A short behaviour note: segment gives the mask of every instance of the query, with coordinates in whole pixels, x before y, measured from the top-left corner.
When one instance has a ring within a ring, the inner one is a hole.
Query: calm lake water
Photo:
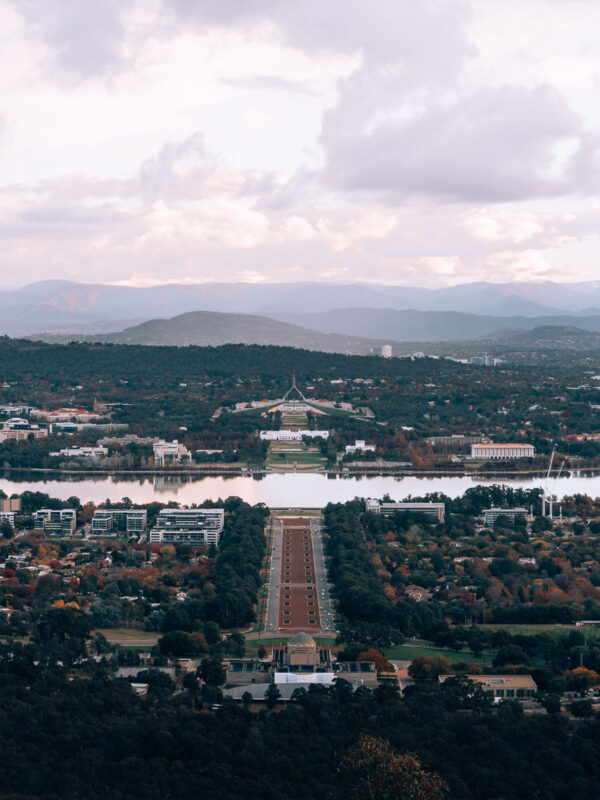
[[[157,476],[127,479],[105,476],[73,480],[42,479],[26,480],[0,478],[0,488],[8,494],[28,490],[45,492],[54,497],[65,499],[74,495],[82,501],[102,502],[109,498],[114,503],[127,496],[135,503],[174,500],[183,504],[199,503],[205,500],[238,496],[252,504],[262,502],[273,507],[321,507],[330,502],[343,502],[357,497],[380,497],[387,493],[397,502],[410,495],[417,496],[429,492],[440,491],[451,497],[458,497],[472,486],[504,483],[514,487],[533,488],[541,486],[543,478],[498,478],[484,480],[467,477],[415,477],[367,476],[346,477],[312,474],[270,474],[259,479],[248,476],[190,478]],[[552,491],[559,498],[577,493],[600,497],[600,475],[582,475],[575,473],[554,481]]]

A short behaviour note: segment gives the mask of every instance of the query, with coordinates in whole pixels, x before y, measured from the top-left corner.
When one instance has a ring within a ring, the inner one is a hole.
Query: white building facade
[[[302,441],[302,437],[328,439],[329,435],[329,431],[323,430],[301,430],[295,431],[283,429],[274,431],[260,431],[259,436],[262,441],[286,441],[295,442]]]
[[[356,440],[354,445],[347,445],[345,448],[345,453],[349,454],[357,452],[375,452],[376,448],[375,444],[368,444],[363,440]]]
[[[115,509],[100,509],[96,511],[92,520],[92,535],[100,536],[105,535],[116,535],[120,531],[124,531],[128,534],[138,534],[143,532],[147,526],[147,511],[142,509],[113,508]]]
[[[471,447],[471,457],[474,459],[493,459],[502,460],[509,459],[532,458],[536,455],[533,445],[525,444],[492,444],[473,444]]]
[[[381,502],[375,499],[370,498],[365,501],[365,510],[374,513],[388,516],[398,512],[403,512],[422,513],[436,518],[438,522],[443,523],[445,516],[445,504],[434,502]]]
[[[191,546],[218,546],[224,523],[224,508],[203,508],[201,509],[164,509],[160,512],[155,525],[149,533],[149,543],[172,544],[181,544]]]
[[[170,464],[186,464],[191,462],[191,454],[187,447],[176,440],[169,442],[163,440],[159,440],[153,444],[153,448],[154,462],[155,466],[164,466]]]
[[[108,454],[108,449],[102,446],[84,446],[80,447],[64,448],[58,451],[50,452],[49,455],[54,457],[77,458],[105,458]]]
[[[75,509],[41,509],[35,512],[34,519],[36,529],[41,529],[46,533],[52,535],[70,535],[75,531],[76,525],[76,513]]]
[[[503,517],[509,519],[514,522],[517,517],[527,517],[527,509],[522,507],[512,508],[496,508],[491,508],[483,511],[484,523],[487,526],[493,526],[496,521],[499,517]]]

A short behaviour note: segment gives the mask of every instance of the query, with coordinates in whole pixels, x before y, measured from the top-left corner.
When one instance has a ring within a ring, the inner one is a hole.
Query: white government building
[[[368,444],[363,440],[356,440],[354,445],[346,445],[345,449],[345,453],[349,454],[357,452],[375,452],[376,448],[375,444]]]
[[[517,444],[513,443],[505,444],[499,444],[489,443],[487,444],[473,444],[471,447],[471,457],[474,459],[498,459],[533,458],[535,454],[535,450],[532,444]]]
[[[329,435],[329,431],[325,430],[299,430],[295,431],[285,429],[279,430],[260,431],[259,438],[264,441],[292,441],[290,442],[302,441],[303,436],[314,438],[328,439]]]
[[[153,443],[153,453],[155,466],[164,466],[168,464],[179,464],[191,462],[191,454],[187,447],[176,440],[169,442],[162,440]]]

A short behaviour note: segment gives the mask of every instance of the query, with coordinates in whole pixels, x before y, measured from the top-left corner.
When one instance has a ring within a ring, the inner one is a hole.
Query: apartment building
[[[147,511],[144,509],[112,508],[110,509],[100,509],[96,511],[92,520],[92,535],[101,536],[107,536],[118,535],[119,532],[125,532],[130,535],[139,534],[146,530],[147,524]]]
[[[174,544],[182,544],[190,546],[201,546],[218,545],[220,537],[224,524],[224,508],[204,508],[200,509],[164,509],[160,512],[155,525],[149,533],[149,543]]]
[[[8,522],[14,530],[16,526],[16,513],[13,511],[0,511],[0,524],[5,523],[3,522]]]
[[[522,507],[510,508],[492,508],[483,511],[484,523],[485,526],[493,526],[497,519],[500,517],[506,518],[513,522],[518,517],[527,517],[527,509]]]
[[[381,502],[375,499],[370,498],[365,501],[365,510],[370,512],[387,516],[400,512],[422,513],[434,517],[438,522],[443,523],[445,516],[445,504],[433,502]]]
[[[76,525],[76,513],[75,509],[41,509],[35,512],[34,519],[34,527],[38,530],[42,530],[49,535],[70,535],[75,531]]]

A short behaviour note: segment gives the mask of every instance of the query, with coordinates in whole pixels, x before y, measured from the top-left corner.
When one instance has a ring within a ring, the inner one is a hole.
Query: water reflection
[[[185,504],[198,503],[204,500],[238,496],[252,504],[262,502],[274,507],[289,506],[323,506],[330,502],[343,502],[357,497],[380,497],[387,493],[396,500],[438,491],[456,498],[471,486],[503,483],[515,487],[531,488],[541,485],[541,477],[511,478],[504,476],[481,479],[465,476],[376,476],[302,473],[232,476],[207,476],[203,477],[179,475],[167,476],[87,476],[83,479],[73,479],[74,475],[40,478],[38,474],[13,473],[0,479],[0,487],[9,495],[27,490],[44,492],[63,499],[76,495],[82,501],[102,502],[107,499],[115,502],[126,496],[136,503],[175,500]],[[559,498],[567,494],[581,493],[596,497],[600,495],[600,475],[573,473],[555,481],[553,491]]]

